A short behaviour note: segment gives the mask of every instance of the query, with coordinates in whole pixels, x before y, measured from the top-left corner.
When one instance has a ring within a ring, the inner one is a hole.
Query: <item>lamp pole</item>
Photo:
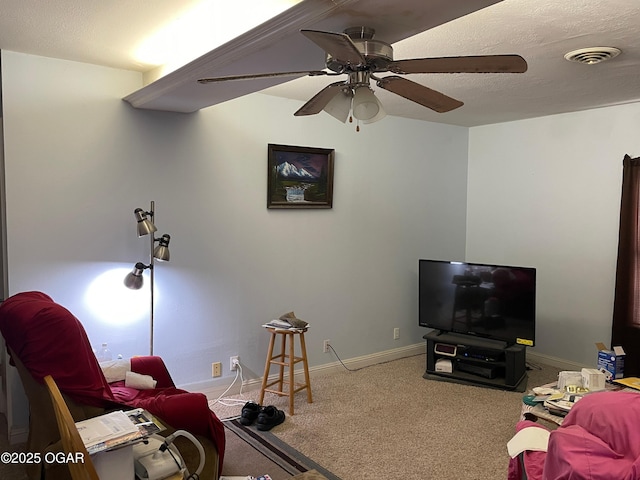
[[[150,289],[151,287],[150,296],[150,355],[153,356],[154,352],[154,276],[154,258],[155,236],[153,231],[150,235],[150,259],[149,263],[150,277]],[[154,201],[150,201],[150,219],[153,225],[155,225],[154,219],[155,211],[155,205]]]
[[[139,237],[150,235],[149,241],[150,243],[149,262],[148,266],[140,262],[135,264],[133,271],[126,276],[124,280],[125,286],[132,289],[140,289],[143,285],[143,273],[145,269],[150,269],[150,324],[149,349],[150,355],[154,355],[154,334],[155,282],[155,259],[162,261],[169,261],[170,257],[169,247],[170,239],[170,235],[164,234],[157,239],[154,234],[157,230],[154,223],[155,211],[155,201],[150,201],[150,210],[146,212],[139,208],[134,209],[134,215],[138,223],[137,232]],[[154,247],[156,242],[158,242],[158,248]]]

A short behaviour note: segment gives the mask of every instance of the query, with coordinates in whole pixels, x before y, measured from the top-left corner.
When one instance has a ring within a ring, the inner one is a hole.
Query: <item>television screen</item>
[[[535,268],[442,261],[420,259],[419,264],[419,325],[443,331],[467,334],[529,346],[535,346],[535,334],[536,272]]]

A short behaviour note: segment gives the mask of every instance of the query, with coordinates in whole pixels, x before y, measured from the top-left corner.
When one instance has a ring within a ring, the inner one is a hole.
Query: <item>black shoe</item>
[[[261,411],[258,416],[256,425],[258,430],[262,431],[266,431],[284,422],[285,418],[285,413],[273,406],[266,406],[268,407],[263,407]]]
[[[261,406],[253,402],[249,401],[243,406],[240,418],[239,420],[242,425],[248,426],[252,424],[256,419],[261,411]]]

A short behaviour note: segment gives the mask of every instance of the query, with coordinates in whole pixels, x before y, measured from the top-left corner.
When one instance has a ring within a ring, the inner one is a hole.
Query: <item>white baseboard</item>
[[[414,355],[425,354],[426,350],[426,342],[407,346],[341,361],[350,369],[357,369],[406,357]],[[201,384],[199,389],[194,383],[184,388],[193,391],[198,391],[205,394],[209,400],[215,400],[228,389],[231,381],[224,385],[205,385]],[[344,366],[337,360],[333,362],[308,368],[311,377],[344,369]],[[243,391],[251,391],[259,389],[262,383],[262,378],[253,378],[245,381],[242,386]],[[240,385],[236,384],[224,395],[234,395],[240,393]],[[303,371],[300,367],[295,373],[296,377],[303,375]],[[277,374],[268,376],[270,381],[277,379]]]
[[[406,357],[426,353],[426,342],[416,344],[344,360],[341,360],[348,369],[357,369]],[[583,368],[591,368],[590,366],[543,354],[527,351],[526,356],[528,362],[535,363],[541,363],[555,367],[561,370],[579,371]],[[234,380],[230,379],[223,384],[211,384],[211,382],[194,384],[180,387],[190,391],[197,391],[203,393],[211,400],[215,400],[226,391]],[[337,359],[336,361],[308,368],[311,378],[315,376],[338,371],[345,368]],[[262,377],[244,380],[241,391],[247,392],[261,388]],[[232,386],[225,395],[235,395],[240,393],[240,383]],[[296,369],[296,378],[303,374],[302,369]],[[270,375],[269,381],[275,380],[278,375]]]
[[[10,445],[14,445],[22,443],[26,443],[28,439],[29,429],[28,427],[20,427],[16,428],[12,428],[8,436],[9,436],[8,440]]]
[[[528,362],[535,363],[537,362],[552,366],[564,371],[581,371],[582,368],[593,368],[593,365],[587,365],[543,354],[536,353],[531,351],[527,351],[526,356]]]

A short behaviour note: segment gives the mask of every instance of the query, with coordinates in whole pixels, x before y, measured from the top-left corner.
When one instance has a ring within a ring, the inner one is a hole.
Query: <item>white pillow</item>
[[[141,390],[148,389],[152,389],[156,387],[157,382],[151,375],[147,375],[139,374],[134,372],[128,371],[125,377],[125,386]]]
[[[119,359],[117,360],[112,360],[101,362],[99,364],[108,383],[125,380],[126,372],[131,370],[130,360]]]

